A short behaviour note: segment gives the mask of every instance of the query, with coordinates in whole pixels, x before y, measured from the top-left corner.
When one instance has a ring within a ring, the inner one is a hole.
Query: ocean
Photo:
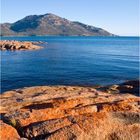
[[[84,86],[107,85],[118,84],[123,82],[127,80],[138,79],[139,77],[139,37],[79,37],[73,36],[69,37],[59,36],[41,36],[39,37],[33,36],[29,37],[2,37],[1,40],[9,40],[32,41],[41,41],[48,42],[48,44],[41,44],[45,47],[43,49],[30,51],[1,51],[1,92],[19,88],[34,86],[47,85],[75,85]]]

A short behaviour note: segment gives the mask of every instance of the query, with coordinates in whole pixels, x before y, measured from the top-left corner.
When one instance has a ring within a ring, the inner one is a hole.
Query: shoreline
[[[115,84],[111,85],[111,84],[106,86],[98,85],[90,85],[92,86],[86,85],[36,85],[39,86],[47,86],[51,87],[64,86],[80,87],[87,88],[93,88],[99,91],[100,91],[113,94],[123,94],[128,93],[132,94],[136,96],[139,96],[139,90],[140,80],[136,79],[132,80],[127,80],[124,82],[119,84]],[[14,90],[25,88],[35,87],[37,86],[24,86],[26,87],[21,87],[13,89],[7,90],[4,91],[0,93],[1,94],[2,94],[9,91]]]
[[[75,36],[67,36],[53,35],[47,35],[49,36],[45,35],[47,36],[42,35],[38,36],[26,36],[22,35],[24,36],[0,36],[2,38],[7,38],[20,37],[100,37],[98,38],[102,37],[106,37],[104,38],[108,37],[112,38],[112,37],[116,38],[117,37],[135,37],[133,38],[137,37],[140,38],[140,36],[123,36],[119,35],[113,36],[77,36],[79,35]]]
[[[1,129],[0,133],[1,139],[10,140],[16,139],[21,140],[32,140],[30,139],[39,140],[58,140],[65,139],[69,140],[76,139],[80,140],[91,139],[97,140],[102,139],[102,140],[119,139],[133,139],[138,140],[139,138],[140,124],[139,126],[140,110],[140,98],[138,97],[139,93],[139,80],[131,80],[123,83],[107,86],[53,86],[39,86],[19,88],[1,93],[0,102],[1,102],[0,107],[1,120],[0,121]]]

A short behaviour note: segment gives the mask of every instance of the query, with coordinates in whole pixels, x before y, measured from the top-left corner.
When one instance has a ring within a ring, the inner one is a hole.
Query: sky
[[[86,24],[91,25],[102,28],[112,33],[117,35],[128,36],[138,36],[139,34],[139,0],[68,0],[16,0],[0,0],[1,2],[1,12],[0,17],[1,23],[8,22],[12,23],[24,17],[29,15],[33,15],[37,14],[37,15],[49,13],[52,13],[70,20],[73,21],[78,21]]]

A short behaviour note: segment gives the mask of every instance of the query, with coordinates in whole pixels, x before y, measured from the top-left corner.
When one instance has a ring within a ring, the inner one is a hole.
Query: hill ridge
[[[29,36],[39,36],[48,35],[65,36],[114,36],[113,34],[101,28],[96,27],[82,23],[78,21],[71,21],[65,18],[63,18],[54,14],[50,13],[46,13],[48,14],[40,15],[30,15],[23,18],[13,23],[5,23],[1,24],[1,36],[22,36],[20,35]]]

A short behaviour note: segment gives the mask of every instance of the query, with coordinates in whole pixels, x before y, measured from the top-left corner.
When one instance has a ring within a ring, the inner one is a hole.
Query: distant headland
[[[73,22],[66,19],[50,13],[42,15],[33,15],[27,16],[24,18],[13,23],[5,23],[1,24],[1,36],[42,36],[46,35],[63,36],[114,36],[114,34],[110,33],[107,31],[101,28],[96,27],[88,25],[78,22]]]

